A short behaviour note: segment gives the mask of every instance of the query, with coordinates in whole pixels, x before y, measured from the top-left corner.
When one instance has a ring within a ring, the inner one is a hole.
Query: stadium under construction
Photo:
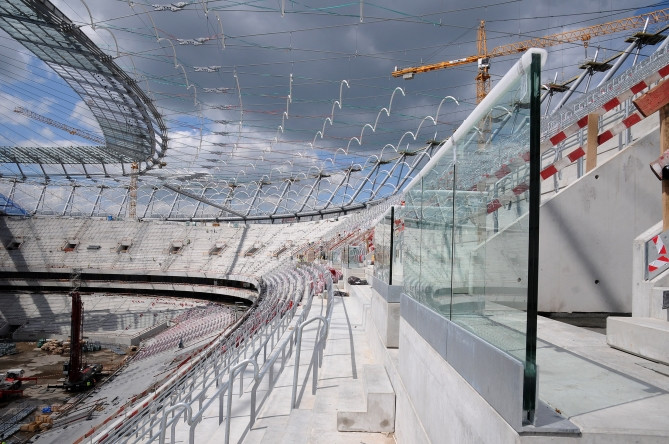
[[[535,443],[666,443],[669,439],[669,95],[669,4],[608,0],[554,4],[544,1],[414,3],[199,1],[194,2],[2,0],[0,14],[0,264],[0,441],[10,443]]]

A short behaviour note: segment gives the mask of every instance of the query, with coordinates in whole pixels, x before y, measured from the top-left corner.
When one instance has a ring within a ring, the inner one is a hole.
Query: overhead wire
[[[307,65],[315,63],[342,61],[352,56],[366,58],[370,60],[397,61],[395,55],[408,49],[364,53],[356,50],[355,54],[346,51],[305,47],[293,44],[287,45],[265,44],[247,39],[252,38],[268,37],[289,33],[316,32],[326,29],[350,27],[355,23],[343,23],[334,25],[234,36],[225,36],[227,40],[226,46],[231,50],[241,50],[256,49],[274,51],[291,50],[290,60],[239,64],[222,69],[216,74],[219,81],[234,73],[245,78],[253,77],[260,78],[255,69],[271,66],[283,66]],[[166,88],[162,91],[157,88],[151,92],[164,112],[166,120],[173,130],[181,129],[196,132],[200,130],[199,126],[178,120],[191,98],[189,93],[179,94],[170,91],[168,87],[185,87],[183,75],[177,70],[166,70],[159,76],[140,69],[139,73],[155,86],[162,83]],[[285,107],[285,96],[281,96],[277,89],[285,85],[260,84],[256,82],[252,90],[242,89],[241,96],[247,98],[242,112],[246,115],[251,116],[263,113],[274,114],[278,117]],[[384,96],[384,88],[375,84],[375,80],[387,79],[388,74],[384,72],[377,76],[363,78],[368,86],[366,93],[375,90],[379,93],[359,95],[346,101],[346,116],[338,116],[336,122],[344,128],[355,130],[356,126],[360,127],[360,122],[356,120],[356,116],[364,116],[378,110],[373,105],[357,104],[355,102],[372,103],[381,101]],[[375,17],[369,13],[365,17],[365,25],[374,25],[391,21],[435,26],[438,22],[424,19],[426,17],[438,17],[443,11],[424,14],[414,14],[393,10],[382,5],[369,4],[373,8],[394,14],[398,17]],[[124,54],[147,62],[158,63],[166,68],[174,65],[176,61],[190,69],[192,66],[174,58],[170,46],[158,45],[151,48],[142,49],[134,52],[124,48]],[[254,140],[259,144],[270,142],[276,131],[276,125],[273,129],[266,119],[245,118],[246,131],[252,132],[256,130],[265,136],[255,138],[248,135],[237,135],[248,141]],[[326,11],[321,8],[311,8],[303,3],[294,3],[308,9],[303,11],[293,10],[289,14],[326,15],[347,19],[355,16],[350,14],[337,14],[334,10],[343,10],[351,3],[342,3],[332,6]],[[296,118],[304,122],[308,119],[322,122],[322,115],[296,114],[284,129],[286,135],[298,136],[310,132],[302,125],[292,125]],[[395,114],[384,123],[388,124],[406,122],[420,118],[416,113],[422,108],[416,106],[403,109],[403,115]],[[148,41],[156,42],[155,35],[146,31],[114,25],[109,28],[129,35],[140,36]],[[235,7],[253,8],[265,13],[277,13],[276,9],[271,9],[257,2],[226,2]],[[426,57],[433,57],[442,51],[439,44],[431,44],[408,50],[418,52],[432,49],[432,53]],[[201,90],[208,82],[194,78],[185,81],[193,83],[198,87],[198,101],[206,100]],[[173,145],[176,161],[187,159],[189,146],[181,148]],[[301,98],[298,93],[293,99],[295,109],[302,105],[315,104],[320,102]],[[209,2],[209,11],[232,11],[216,2]],[[206,24],[209,35],[218,30],[210,23],[211,12],[208,17],[200,17]],[[379,134],[391,135],[401,133],[402,129],[379,128]],[[145,10],[124,17],[137,17],[146,25],[145,30],[152,28],[144,19]],[[210,117],[206,117],[203,128],[213,131],[217,124],[213,123]],[[517,34],[493,31],[491,39],[506,37]],[[420,88],[415,90],[418,97],[431,97],[429,93],[435,89],[420,90]],[[99,25],[103,23],[120,23],[123,18],[117,17],[95,22]],[[185,133],[182,137],[173,139],[173,143],[187,142],[193,136]],[[324,79],[311,79],[312,84],[325,84],[337,82],[326,78]],[[303,138],[301,142],[291,139],[290,141],[305,150],[309,138]],[[344,140],[343,136],[327,135],[324,141]],[[216,151],[205,142],[204,154],[209,155]],[[336,145],[319,147],[322,151],[336,150]],[[463,102],[473,104],[473,97],[462,97]],[[220,103],[221,98],[208,99],[208,103]],[[87,18],[79,15],[78,19],[82,25],[86,23]],[[460,26],[464,31],[456,40],[466,35],[468,27]],[[278,154],[291,155],[290,151],[274,151]],[[327,107],[329,100],[320,100],[321,106]],[[239,159],[247,160],[246,154],[239,154]],[[321,160],[317,154],[310,158],[315,161]],[[305,56],[296,58],[291,55],[301,53]],[[138,5],[151,6],[147,3],[134,2]],[[323,57],[307,56],[309,54],[319,54]],[[287,79],[281,75],[270,78]],[[523,35],[531,35],[532,31],[525,31]],[[190,4],[189,8],[196,8],[197,4]],[[205,42],[206,47],[215,43]],[[206,112],[211,112],[212,108],[205,108]],[[259,93],[264,88],[268,93]],[[457,42],[463,45],[471,42]],[[516,0],[505,3],[517,3]],[[176,36],[167,36],[173,40]],[[487,22],[494,23],[496,19]],[[486,6],[493,6],[492,2]],[[235,111],[231,109],[223,111]]]

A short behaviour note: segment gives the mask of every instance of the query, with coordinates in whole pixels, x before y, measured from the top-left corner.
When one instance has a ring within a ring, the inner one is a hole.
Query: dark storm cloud
[[[486,20],[489,50],[498,45],[590,25],[628,16],[650,2],[609,0],[591,1],[504,1],[436,1],[432,0],[364,2],[361,16],[360,4],[316,1],[286,2],[283,16],[280,2],[190,1],[183,9],[172,12],[167,1],[127,1],[87,0],[96,29],[92,29],[85,5],[69,1],[55,2],[85,30],[87,34],[114,56],[118,42],[120,56],[115,61],[140,81],[165,116],[173,136],[171,154],[177,160],[169,166],[214,158],[226,160],[214,170],[229,179],[243,174],[268,174],[275,168],[288,174],[297,164],[302,171],[310,164],[331,169],[340,169],[365,159],[392,144],[396,150],[418,148],[431,138],[447,138],[475,105],[475,65],[423,74],[408,82],[389,76],[395,66],[402,67],[465,57],[476,53],[476,32],[480,20]],[[578,73],[577,66],[586,54],[579,42],[551,50],[546,74],[567,78]],[[426,115],[434,116],[443,98],[453,95],[461,106],[449,102],[442,107],[438,125],[424,125],[415,141],[405,133],[416,130]],[[624,47],[623,38],[602,37],[590,43],[589,56],[598,45],[611,54]],[[493,81],[501,77],[518,58],[509,55],[492,61]],[[389,115],[391,95],[399,85],[405,94],[395,93]],[[195,67],[217,67],[209,72]]]

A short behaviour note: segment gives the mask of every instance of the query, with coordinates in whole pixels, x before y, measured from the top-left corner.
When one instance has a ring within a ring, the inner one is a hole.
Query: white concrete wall
[[[396,434],[398,443],[425,442],[423,438],[433,443],[520,443],[520,437],[484,399],[402,318],[400,322],[399,355],[399,375],[406,393],[406,399],[398,394],[397,403],[397,413]],[[419,417],[421,423],[411,423]]]
[[[362,310],[366,314],[363,324],[367,326],[367,334],[371,350],[377,361],[384,365],[396,395],[395,439],[400,444],[458,443],[517,443],[521,440],[518,434],[472,386],[463,379],[451,365],[447,362],[403,319],[399,317],[399,348],[387,348],[371,310]],[[372,307],[374,298],[382,299],[373,289],[368,298],[353,288],[351,302],[358,302]]]
[[[544,197],[540,218],[539,312],[603,312],[628,313],[633,311],[632,295],[635,290],[633,251],[634,238],[661,220],[661,185],[647,165],[659,156],[659,136],[657,115],[643,121],[648,132],[628,148],[611,156],[610,148],[601,165],[551,198]],[[475,250],[467,267],[477,274],[469,276],[472,294],[480,291],[476,287],[487,287],[486,298],[507,305],[522,307],[526,305],[524,294],[526,287],[527,215],[487,241],[484,246]],[[516,208],[498,210],[500,217],[515,217]]]
[[[431,347],[406,321],[400,320],[400,349],[389,349],[384,346],[376,328],[368,328],[368,337],[372,351],[377,359],[384,364],[396,395],[396,411],[395,434],[396,442],[401,444],[458,443],[509,443],[520,442],[519,436],[475,390],[444,360]],[[367,315],[367,322],[372,322],[371,315]]]
[[[654,130],[543,204],[540,219],[540,251],[539,310],[551,312],[632,312],[632,261],[633,240],[641,233],[661,219],[661,184],[649,169],[649,163],[659,156],[659,131]]]

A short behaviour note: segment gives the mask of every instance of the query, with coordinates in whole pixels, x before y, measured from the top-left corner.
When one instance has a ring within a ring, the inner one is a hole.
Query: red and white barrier
[[[577,132],[579,130],[587,126],[588,120],[588,116],[585,116],[577,121],[576,123],[569,126],[548,139],[541,143],[540,150],[542,153],[548,149],[558,144]]]
[[[630,128],[634,125],[642,120],[643,116],[639,112],[634,112],[620,122],[613,126],[608,130],[598,135],[597,144],[600,145],[604,143],[620,133],[625,130]]]
[[[525,192],[529,189],[529,185],[523,182],[512,189],[508,192],[503,194],[497,198],[493,200],[487,204],[487,213],[489,214],[506,205],[514,199],[519,195]]]
[[[656,83],[669,75],[669,64],[624,91],[616,97],[606,102],[598,110],[593,110],[592,114],[602,115],[618,106],[626,100],[648,88],[650,84]],[[642,120],[644,116],[639,112],[635,112],[597,136],[597,144],[601,145]],[[563,129],[540,144],[541,153],[555,146],[588,125],[588,115],[573,124]],[[578,147],[559,160],[541,170],[541,179],[546,180],[577,160],[585,156],[585,151],[582,147]],[[495,199],[487,204],[487,213],[493,212],[507,203],[515,196],[511,192],[506,195]],[[527,154],[521,157],[526,160]],[[505,171],[505,175],[509,173]]]
[[[669,259],[667,256],[667,251],[662,239],[657,235],[652,240],[656,247],[658,256],[656,259],[648,264],[648,271],[653,272],[660,268],[665,266],[669,264]]]
[[[585,151],[582,147],[578,147],[578,148],[574,150],[561,159],[560,159],[542,170],[540,173],[542,180],[545,180],[557,173],[564,168],[577,160],[585,155]]]
[[[650,85],[668,76],[669,76],[669,65],[665,66],[629,88],[605,103],[598,109],[591,112],[595,114],[601,115],[611,110],[622,103],[626,100],[634,95],[639,93],[645,89]],[[568,137],[586,126],[588,121],[588,116],[585,116],[573,124],[563,129],[553,136],[541,143],[541,153],[565,140]]]

